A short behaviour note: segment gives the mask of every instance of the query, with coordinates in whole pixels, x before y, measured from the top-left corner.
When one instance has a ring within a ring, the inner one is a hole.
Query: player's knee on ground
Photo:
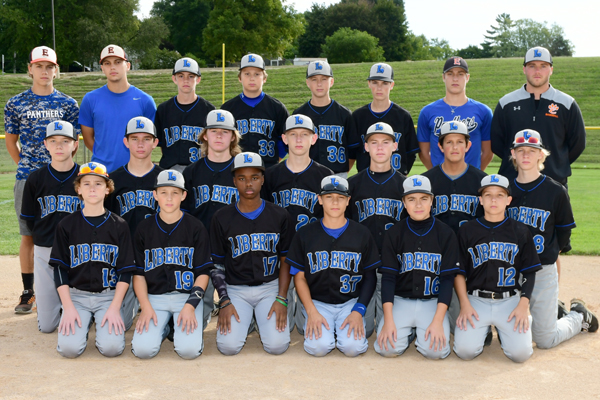
[[[505,355],[511,360],[518,363],[522,363],[526,361],[531,357],[533,353],[533,349],[531,343],[532,342],[527,343],[523,343],[515,344],[510,348],[502,347]]]
[[[57,328],[59,324],[60,320],[59,318],[55,321],[40,319],[38,319],[38,328],[41,333],[53,333]]]
[[[270,354],[277,355],[283,354],[289,347],[290,342],[289,335],[282,334],[277,335],[271,340],[263,342],[263,347],[266,352]]]
[[[481,354],[483,350],[483,343],[479,344],[469,343],[468,341],[457,339],[456,334],[455,336],[454,347],[454,351],[456,355],[460,358],[464,360],[471,360]]]
[[[341,342],[338,340],[337,347],[342,353],[348,357],[355,357],[365,352],[368,348],[368,342],[365,340],[345,340]]]
[[[160,342],[158,346],[154,345],[151,345],[147,343],[143,345],[136,343],[135,336],[133,341],[132,339],[132,353],[137,357],[141,359],[149,359],[155,357],[159,353],[160,349]]]
[[[183,359],[190,360],[194,359],[198,357],[202,354],[203,348],[202,344],[197,342],[191,341],[186,341],[184,344],[178,343],[175,346],[175,352]]]
[[[235,355],[239,353],[245,345],[245,341],[239,341],[232,338],[230,339],[226,337],[232,334],[227,335],[218,335],[217,340],[217,348],[222,354],[227,355]]]
[[[432,360],[436,360],[443,359],[449,356],[450,352],[450,350],[449,345],[448,345],[440,350],[436,351],[433,350],[435,349],[430,349],[429,346],[430,343],[426,343],[426,347],[424,348],[419,348],[418,346],[417,350],[425,357]]]
[[[125,348],[125,341],[123,335],[115,336],[115,338],[110,340],[104,340],[101,342],[96,341],[96,346],[99,352],[103,355],[107,357],[116,357],[122,354]]]
[[[314,356],[321,357],[325,356],[335,348],[335,344],[332,339],[332,341],[325,340],[324,341],[322,337],[320,340],[309,339],[305,339],[304,344],[304,348],[307,353]]]
[[[59,338],[57,350],[63,357],[68,358],[76,358],[82,354],[85,350],[87,346],[87,342],[81,342],[74,340],[61,340]]]

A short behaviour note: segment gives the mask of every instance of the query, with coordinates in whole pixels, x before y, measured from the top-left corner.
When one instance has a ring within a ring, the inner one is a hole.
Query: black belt
[[[493,299],[505,299],[519,294],[520,292],[516,289],[512,289],[514,290],[503,292],[494,292],[482,290],[477,290],[469,291],[468,294],[478,297],[482,298]]]

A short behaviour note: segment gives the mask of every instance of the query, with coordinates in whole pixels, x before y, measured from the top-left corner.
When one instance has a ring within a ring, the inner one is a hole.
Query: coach
[[[585,127],[581,112],[575,100],[570,96],[556,89],[549,84],[549,79],[553,72],[553,63],[551,53],[544,47],[535,47],[528,50],[525,56],[523,69],[527,82],[523,87],[502,97],[495,110],[492,121],[491,133],[492,151],[503,160],[498,173],[507,177],[510,181],[518,175],[510,160],[512,140],[516,132],[525,129],[532,129],[539,132],[545,147],[552,155],[546,159],[544,173],[564,185],[571,174],[571,165],[585,149],[586,137]]]

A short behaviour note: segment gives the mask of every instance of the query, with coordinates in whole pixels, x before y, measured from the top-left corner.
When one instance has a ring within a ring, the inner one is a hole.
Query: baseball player
[[[73,125],[66,121],[59,120],[49,123],[46,129],[46,138],[44,142],[46,148],[50,154],[52,160],[50,164],[32,172],[26,182],[23,194],[23,201],[21,209],[21,219],[25,220],[32,233],[34,244],[34,274],[37,291],[37,309],[38,329],[44,333],[53,333],[59,324],[61,303],[54,282],[54,271],[49,265],[49,260],[57,224],[65,217],[80,209],[80,201],[74,189],[73,183],[77,174],[79,166],[74,162],[72,156],[78,148],[78,138]]]
[[[62,315],[58,330],[58,352],[66,358],[75,358],[82,354],[87,346],[87,339],[92,320],[96,323],[95,344],[102,355],[109,357],[119,356],[125,348],[125,326],[122,313],[122,303],[134,270],[134,256],[129,229],[124,220],[104,208],[104,199],[114,188],[104,165],[93,162],[82,164],[74,183],[75,189],[84,204],[83,209],[66,217],[58,224],[50,257],[50,264],[54,269],[55,282],[62,304]]]
[[[310,147],[310,158],[329,168],[337,175],[346,178],[355,161],[348,159],[349,149],[358,147],[359,142],[350,110],[330,98],[330,90],[334,83],[332,68],[326,61],[313,61],[308,64],[306,76],[306,83],[312,94],[312,98],[292,113],[309,116],[315,125],[315,131],[318,136],[317,142]]]
[[[380,266],[380,260],[376,250],[374,240],[367,229],[354,221],[346,218],[344,214],[350,200],[348,182],[343,178],[332,175],[322,179],[319,201],[323,208],[324,216],[320,221],[304,226],[297,232],[287,256],[287,260],[291,267],[299,297],[302,302],[301,311],[304,315],[304,348],[307,353],[316,356],[324,356],[337,347],[345,356],[354,357],[367,351],[368,343],[365,334],[365,322],[363,317],[376,285],[375,269]]]
[[[201,73],[197,62],[190,58],[184,57],[176,61],[172,74],[172,81],[177,85],[178,91],[177,95],[159,105],[156,111],[155,123],[159,139],[159,145],[162,151],[162,155],[159,165],[165,169],[175,169],[182,172],[185,167],[201,158],[198,146],[198,137],[206,122],[207,114],[216,107],[208,101],[196,94],[196,86],[201,82]]]
[[[223,207],[216,212],[211,222],[210,237],[213,261],[224,268],[227,294],[220,296],[220,309],[217,326],[217,347],[222,354],[231,355],[239,353],[245,344],[251,322],[254,316],[259,329],[260,337],[265,351],[271,354],[281,354],[286,351],[290,343],[290,335],[287,318],[287,301],[286,296],[290,280],[289,267],[284,260],[294,233],[293,222],[287,210],[260,198],[260,191],[264,181],[264,164],[259,154],[248,152],[236,155],[232,167],[233,179],[239,193],[239,199],[237,203]]]
[[[168,320],[174,320],[174,348],[178,355],[185,359],[196,359],[203,351],[203,330],[198,328],[198,321],[203,318],[203,299],[209,279],[209,271],[213,266],[210,254],[208,232],[202,223],[190,215],[181,211],[180,204],[187,194],[183,177],[177,170],[165,170],[158,174],[154,196],[160,207],[160,212],[141,222],[134,237],[136,268],[134,275],[134,288],[140,302],[142,310],[137,322],[132,342],[132,353],[140,358],[151,358],[158,354],[162,342],[168,334]]]
[[[14,202],[21,238],[19,257],[24,291],[20,297],[19,303],[15,308],[16,313],[31,313],[35,306],[34,281],[34,240],[25,220],[20,219],[23,192],[28,175],[51,161],[50,154],[43,145],[47,125],[51,122],[63,120],[72,124],[76,134],[80,133],[78,122],[79,109],[76,100],[56,90],[53,85],[58,66],[56,53],[50,47],[42,46],[33,49],[29,55],[28,74],[32,79],[31,88],[9,99],[4,109],[5,142],[8,153],[17,165],[16,180],[14,188]]]
[[[595,332],[598,328],[598,318],[579,300],[573,300],[571,304],[571,312],[557,320],[558,288],[558,275],[556,261],[560,252],[568,243],[572,229],[576,227],[567,191],[564,186],[540,172],[544,167],[544,163],[549,154],[543,145],[540,133],[534,130],[523,130],[516,134],[513,142],[512,159],[518,173],[512,185],[512,200],[508,209],[508,216],[526,225],[533,236],[533,241],[543,268],[536,273],[536,283],[530,299],[530,309],[532,317],[532,336],[538,348],[548,349],[554,347],[583,331]]]
[[[268,168],[265,172],[265,182],[262,188],[262,198],[287,209],[295,223],[295,231],[312,222],[322,215],[322,208],[318,201],[318,193],[320,189],[321,180],[325,177],[333,174],[332,170],[311,159],[309,153],[312,147],[319,139],[312,121],[307,115],[295,114],[286,119],[286,129],[281,139],[289,147],[289,156],[285,161]],[[288,291],[288,318],[290,322],[290,332],[294,327],[295,323],[296,303],[293,281]],[[299,332],[302,333],[303,323],[300,319]]]
[[[480,201],[484,209],[484,216],[468,222],[461,226],[458,233],[460,256],[460,269],[455,279],[455,287],[460,303],[460,314],[456,322],[456,329],[454,333],[454,350],[457,356],[465,360],[470,360],[482,353],[485,339],[492,325],[496,326],[503,351],[508,358],[516,362],[525,362],[533,353],[531,332],[529,328],[529,302],[535,283],[536,273],[541,267],[531,233],[524,224],[505,216],[506,207],[511,203],[509,181],[505,176],[495,174],[484,177],[481,182]]]
[[[450,303],[454,279],[459,269],[458,256],[458,241],[452,229],[431,214],[433,199],[431,184],[428,178],[420,175],[413,175],[403,182],[404,194],[402,200],[409,216],[389,229],[386,234],[382,252],[382,297],[384,312],[383,323],[378,324],[378,337],[375,343],[375,351],[384,356],[391,357],[403,354],[409,345],[413,328],[416,328],[416,349],[427,358],[436,359],[446,358],[450,353],[449,339],[450,327],[446,312]]]
[[[349,179],[351,200],[345,215],[368,228],[375,240],[379,254],[381,254],[385,231],[401,220],[402,212],[404,208],[402,201],[403,192],[402,185],[406,177],[400,172],[392,167],[392,160],[398,145],[393,129],[389,124],[381,122],[370,126],[366,132],[364,139],[364,148],[370,159],[370,166]],[[381,299],[381,274],[378,274],[377,288],[365,315],[367,338],[372,334],[383,315]]]
[[[368,79],[368,85],[372,93],[373,98],[372,102],[354,111],[352,115],[358,135],[364,146],[366,133],[369,127],[376,123],[384,122],[392,127],[398,145],[392,157],[391,164],[393,169],[398,170],[404,175],[408,174],[419,151],[419,145],[410,113],[390,100],[390,93],[394,86],[394,74],[391,66],[384,63],[377,63],[371,67]],[[356,152],[356,164],[358,172],[366,169],[370,163],[369,155],[365,152],[364,147],[358,146]]]
[[[107,84],[86,94],[82,100],[79,121],[85,145],[93,153],[92,160],[105,165],[109,171],[113,171],[127,163],[130,157],[128,149],[122,143],[122,135],[123,129],[131,118],[141,116],[154,120],[156,108],[153,98],[134,86],[128,83],[127,76],[130,66],[127,55],[121,47],[110,44],[103,49],[100,56],[100,66],[107,79]]]
[[[183,174],[187,195],[182,204],[182,209],[189,213],[201,221],[203,225],[209,229],[213,215],[219,209],[225,206],[236,202],[238,198],[238,191],[231,178],[231,166],[236,155],[242,153],[239,146],[240,136],[236,129],[233,116],[230,112],[223,110],[213,110],[208,113],[204,128],[198,138],[200,145],[201,158],[184,169]],[[211,279],[207,285],[204,305],[204,329],[210,320],[211,314],[214,309],[213,297],[215,290]],[[219,273],[218,269],[212,269],[211,274]]]
[[[236,119],[237,129],[242,138],[239,144],[244,151],[259,153],[267,168],[279,162],[280,158],[284,156],[280,151],[285,151],[281,141],[281,135],[285,127],[285,122],[289,114],[285,106],[278,100],[264,93],[262,89],[267,80],[267,73],[265,69],[265,64],[261,56],[254,54],[248,54],[242,58],[238,79],[244,88],[241,94],[224,103],[221,108],[232,113]]]
[[[528,50],[525,56],[523,69],[527,82],[521,88],[502,97],[495,109],[492,122],[491,133],[492,150],[502,161],[499,172],[513,181],[517,174],[510,161],[511,147],[515,132],[526,129],[532,129],[539,132],[546,148],[552,155],[545,163],[545,174],[565,186],[571,173],[570,164],[574,162],[585,149],[586,137],[585,126],[579,106],[573,98],[550,85],[549,80],[553,72],[553,63],[551,53],[543,47],[535,47]]]
[[[465,156],[465,162],[484,171],[493,158],[490,139],[490,132],[492,117],[492,111],[488,106],[467,97],[466,92],[466,86],[470,77],[468,65],[463,58],[455,56],[449,58],[444,65],[442,77],[445,85],[446,91],[445,97],[425,106],[420,112],[417,125],[417,134],[420,150],[419,156],[424,166],[429,170],[445,161],[444,155],[438,146],[441,126],[445,123],[452,121],[456,122],[460,121],[467,126],[470,139],[470,148]]]
[[[457,233],[461,224],[483,215],[483,211],[479,204],[479,198],[478,194],[481,180],[486,176],[485,172],[466,162],[466,155],[472,147],[471,138],[467,125],[460,121],[448,121],[441,126],[437,145],[443,154],[443,162],[426,171],[423,175],[428,178],[431,183],[434,195],[433,214],[436,218],[448,225]],[[452,301],[449,306],[450,333],[454,333],[456,321],[460,311],[459,301],[454,290],[452,290]],[[485,344],[491,343],[492,336],[490,332]]]

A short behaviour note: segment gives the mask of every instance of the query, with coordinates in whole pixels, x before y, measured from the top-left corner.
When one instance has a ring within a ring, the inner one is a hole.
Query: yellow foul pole
[[[224,104],[225,100],[225,43],[223,43],[222,46],[222,104]]]

